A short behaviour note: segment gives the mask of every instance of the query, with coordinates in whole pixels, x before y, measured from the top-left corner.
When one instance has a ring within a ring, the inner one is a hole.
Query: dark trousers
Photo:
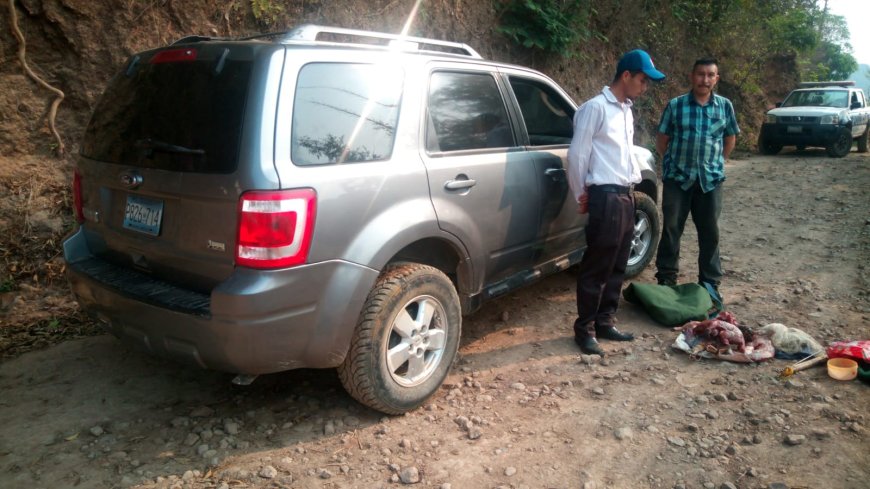
[[[635,209],[633,199],[630,193],[619,193],[605,192],[592,185],[589,189],[588,222],[585,230],[587,245],[577,274],[577,301],[578,317],[574,325],[575,335],[579,337],[595,336],[595,326],[614,325],[633,234]]]
[[[657,270],[656,277],[659,282],[676,283],[679,269],[680,242],[689,211],[697,231],[699,252],[698,263],[698,280],[718,286],[723,276],[719,252],[719,234],[718,221],[722,208],[722,189],[721,184],[711,191],[704,193],[697,181],[687,190],[683,190],[678,182],[664,179],[662,204],[663,228],[661,239],[658,249],[656,264]]]

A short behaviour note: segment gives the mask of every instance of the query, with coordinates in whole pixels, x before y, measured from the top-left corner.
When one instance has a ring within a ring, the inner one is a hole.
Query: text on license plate
[[[124,214],[123,227],[151,235],[157,236],[160,232],[163,210],[163,201],[145,198],[140,196],[128,195]]]
[[[787,127],[787,132],[792,133],[801,133],[802,131],[802,127],[800,126],[791,125]]]

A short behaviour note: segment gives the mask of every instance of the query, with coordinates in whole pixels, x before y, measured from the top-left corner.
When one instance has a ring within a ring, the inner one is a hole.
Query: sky
[[[870,26],[867,21],[870,20],[870,0],[828,0],[828,8],[830,13],[842,16],[846,19],[851,37],[852,53],[858,63],[861,64],[870,65]],[[824,0],[819,0],[819,5],[824,6]]]

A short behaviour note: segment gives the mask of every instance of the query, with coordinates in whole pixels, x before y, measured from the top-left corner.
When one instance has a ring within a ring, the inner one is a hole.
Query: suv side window
[[[573,125],[572,120],[574,109],[551,87],[538,81],[510,76],[509,81],[520,108],[529,137],[529,145],[534,146],[570,144],[573,133]]]
[[[495,79],[492,75],[484,73],[454,72],[435,72],[431,75],[428,99],[428,120],[426,132],[426,151],[435,152],[510,147],[515,146],[515,141],[502,97]]]
[[[400,68],[350,63],[311,63],[301,68],[298,78],[292,119],[291,158],[295,165],[304,166],[339,163],[373,161],[389,159],[392,153],[404,79],[404,74]]]

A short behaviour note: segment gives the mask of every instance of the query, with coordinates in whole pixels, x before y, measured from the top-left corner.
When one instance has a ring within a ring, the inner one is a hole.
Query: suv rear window
[[[383,160],[391,158],[394,143],[404,80],[402,68],[379,65],[340,63],[313,63],[304,66],[299,73],[293,110],[291,144],[291,158],[294,164],[303,166]]]
[[[233,59],[228,50],[221,49],[210,59],[203,51],[190,48],[196,58],[155,62],[147,55],[134,57],[110,83],[96,107],[84,136],[81,153],[86,157],[107,162],[168,170],[207,173],[231,173],[236,169],[243,122],[243,116],[251,71],[252,61]],[[170,51],[159,51],[156,55]]]

